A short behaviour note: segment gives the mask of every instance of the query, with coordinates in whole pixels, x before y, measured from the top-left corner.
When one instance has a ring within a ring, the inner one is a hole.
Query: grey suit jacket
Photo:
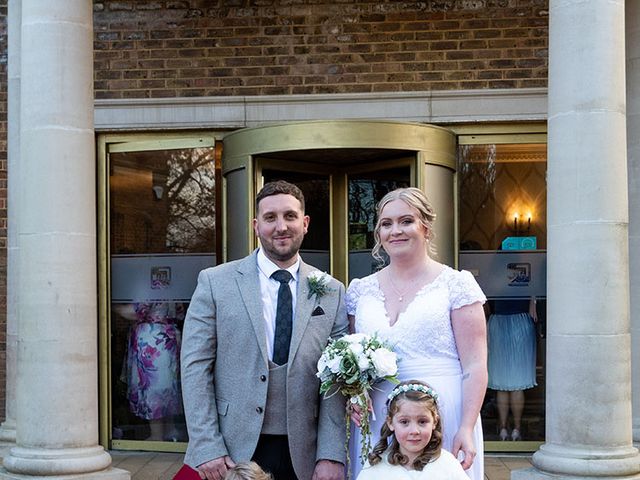
[[[250,256],[202,271],[188,310],[183,333],[181,360],[182,388],[189,440],[185,463],[193,467],[227,454],[236,462],[250,460],[255,450],[263,423],[269,369],[256,251]],[[314,268],[302,262],[300,266],[296,308],[287,373],[287,421],[289,444],[294,468],[300,480],[311,479],[316,461],[322,459],[344,462],[345,427],[344,423],[345,405],[341,394],[326,399],[319,396],[319,382],[315,375],[319,358],[329,339],[347,334],[348,325],[344,302],[344,285],[332,278],[329,286],[331,291],[319,298],[315,295],[308,299],[307,276]],[[324,313],[311,315],[319,305]]]

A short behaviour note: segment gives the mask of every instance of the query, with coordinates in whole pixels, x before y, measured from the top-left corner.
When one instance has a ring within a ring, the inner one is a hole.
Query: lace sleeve
[[[348,315],[355,315],[356,310],[359,297],[361,293],[360,289],[361,283],[361,279],[353,279],[350,284],[347,290],[345,298],[346,309]]]
[[[486,297],[475,279],[471,273],[465,270],[462,270],[454,275],[450,284],[450,299],[451,309],[457,309],[480,301],[483,305],[486,301]]]

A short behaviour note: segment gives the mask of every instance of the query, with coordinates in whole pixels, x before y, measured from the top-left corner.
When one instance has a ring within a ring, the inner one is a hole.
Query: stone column
[[[629,304],[628,224],[626,143],[624,1],[550,0],[548,158],[548,310],[546,422],[546,442],[533,456],[534,469],[515,471],[512,478],[569,478],[598,476],[640,478],[640,456],[632,444],[631,419],[631,371]]]
[[[22,0],[20,131],[20,173],[18,246],[20,278],[18,294],[19,324],[16,383],[16,445],[4,460],[5,472],[0,473],[0,478],[25,478],[21,475],[56,478],[66,475],[74,478],[129,479],[128,472],[110,469],[111,457],[98,443],[97,345],[95,151],[93,124],[93,47],[92,2],[88,0]]]
[[[18,312],[18,290],[19,280],[17,232],[18,228],[18,209],[17,198],[20,187],[19,174],[20,162],[19,135],[20,117],[19,113],[20,103],[20,56],[21,0],[9,0],[8,5],[7,25],[8,33],[7,101],[7,152],[8,164],[7,187],[7,312],[6,339],[6,349],[5,420],[0,427],[0,440],[7,442],[15,442],[16,438],[15,400],[16,380],[16,367]]]
[[[629,239],[630,291],[631,340],[632,352],[632,386],[633,437],[635,445],[640,443],[640,2],[628,0],[625,5],[626,11],[626,45],[627,57],[626,61],[627,121],[627,140],[629,199]]]

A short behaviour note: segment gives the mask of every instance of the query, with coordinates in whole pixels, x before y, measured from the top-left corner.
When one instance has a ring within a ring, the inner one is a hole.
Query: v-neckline
[[[424,284],[414,295],[412,299],[408,302],[403,310],[398,312],[394,322],[391,324],[391,317],[387,309],[386,302],[386,296],[382,290],[378,276],[379,276],[381,271],[375,272],[375,278],[377,289],[380,294],[385,318],[388,327],[393,328],[398,324],[401,318],[408,310],[416,300],[426,289],[440,279],[447,267],[448,266],[444,265],[440,272],[436,275],[434,279],[429,282]]]

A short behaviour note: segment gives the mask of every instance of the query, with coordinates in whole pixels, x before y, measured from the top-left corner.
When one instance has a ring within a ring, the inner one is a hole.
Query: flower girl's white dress
[[[465,271],[461,272],[446,266],[433,281],[422,288],[399,316],[395,324],[390,326],[384,302],[385,298],[379,286],[377,273],[361,279],[354,279],[349,286],[346,297],[347,313],[355,316],[355,331],[361,333],[372,334],[376,332],[380,338],[389,342],[398,356],[399,380],[404,381],[414,379],[428,383],[439,394],[438,405],[444,428],[443,449],[451,450],[453,438],[458,429],[462,415],[462,371],[451,323],[450,311],[477,302],[485,302],[486,298],[471,273]],[[371,422],[371,430],[373,434],[373,446],[377,442],[382,424],[386,415],[386,397],[393,387],[391,383],[385,382],[377,385],[372,397],[376,420]],[[477,455],[471,468],[466,472],[472,480],[484,480],[483,441],[481,423],[478,417],[474,431],[474,439]],[[355,433],[352,437],[351,450],[351,463],[355,479],[361,468],[359,458],[360,444],[359,430],[354,426]]]
[[[399,465],[392,465],[388,463],[388,456],[386,452],[382,455],[381,462],[373,466],[366,465],[360,473],[357,480],[463,480],[468,479],[461,467],[457,459],[446,450],[442,450],[439,457],[425,466],[422,471],[408,470]]]

